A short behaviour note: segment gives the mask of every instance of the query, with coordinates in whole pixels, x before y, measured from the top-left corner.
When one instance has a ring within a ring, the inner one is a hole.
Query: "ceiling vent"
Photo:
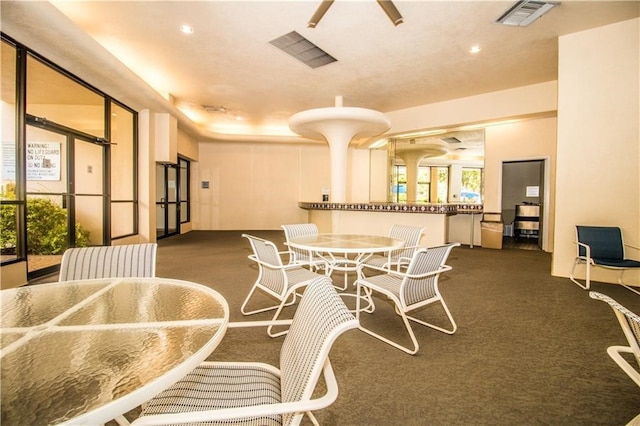
[[[455,137],[449,137],[440,139],[450,144],[455,143],[462,143],[460,142],[462,141]]]
[[[496,20],[497,23],[513,26],[527,26],[543,15],[555,6],[559,4],[558,2],[554,2],[531,0],[523,0],[518,1]]]
[[[291,32],[273,40],[269,43],[276,47],[312,68],[316,68],[337,61],[337,60],[295,31]]]

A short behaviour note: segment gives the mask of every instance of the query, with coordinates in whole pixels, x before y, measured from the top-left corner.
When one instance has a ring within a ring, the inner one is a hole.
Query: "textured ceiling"
[[[204,138],[240,140],[292,136],[286,122],[292,114],[308,109],[333,106],[335,95],[343,96],[345,106],[364,107],[384,112],[557,79],[558,36],[640,16],[639,1],[565,1],[527,28],[498,25],[494,21],[514,2],[492,1],[395,1],[405,21],[395,28],[375,1],[336,0],[314,30],[305,26],[321,1],[308,1],[111,1],[56,1],[51,3],[2,1],[2,30],[135,109],[141,106],[179,110],[179,119]],[[338,60],[315,69],[297,61],[268,42],[292,31],[296,31]],[[187,36],[178,30],[183,23],[194,27],[194,33]],[[476,44],[483,50],[474,55],[468,50]],[[214,106],[217,111],[207,112],[201,106]]]

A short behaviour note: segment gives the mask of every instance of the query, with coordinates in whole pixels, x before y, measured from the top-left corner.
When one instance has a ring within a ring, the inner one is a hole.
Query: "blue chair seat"
[[[627,258],[625,255],[625,247],[630,247],[640,251],[639,247],[634,246],[624,243],[621,229],[617,227],[591,226],[576,226],[577,236],[577,255],[569,278],[580,287],[587,290],[590,289],[591,275],[590,277],[591,267],[599,267],[611,269],[619,271],[618,282],[619,284],[640,295],[640,291],[631,287],[623,282],[623,273],[631,269],[640,269],[640,261]],[[585,264],[585,277],[584,282],[580,282],[575,276],[575,271],[578,264]]]
[[[614,268],[640,268],[640,261],[629,259],[600,259],[592,258],[594,264]]]

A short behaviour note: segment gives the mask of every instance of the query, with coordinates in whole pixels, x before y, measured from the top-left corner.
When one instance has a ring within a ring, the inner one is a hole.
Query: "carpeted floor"
[[[446,335],[431,329],[414,326],[421,350],[412,357],[357,330],[349,331],[337,341],[330,355],[340,387],[339,399],[330,407],[315,414],[322,425],[623,425],[640,413],[640,390],[607,355],[606,347],[626,342],[612,310],[604,303],[590,299],[587,293],[566,279],[550,276],[551,255],[542,251],[459,247],[453,250],[448,263],[454,268],[440,281],[441,291],[459,327],[455,335]],[[270,313],[244,317],[238,309],[257,276],[257,268],[246,258],[250,253],[249,244],[238,231],[194,231],[159,242],[157,275],[194,281],[216,288],[227,300],[231,310],[231,321],[270,319]],[[261,361],[277,364],[282,338],[270,339],[264,329],[229,329],[221,344],[210,358]],[[401,324],[389,303],[379,299],[377,313],[362,319],[383,332],[405,337]],[[608,294],[635,312],[640,312],[640,297],[619,286],[594,283],[594,290]],[[247,231],[271,240],[283,249],[284,234],[280,231]],[[422,314],[435,320],[443,317],[440,309],[428,307]]]

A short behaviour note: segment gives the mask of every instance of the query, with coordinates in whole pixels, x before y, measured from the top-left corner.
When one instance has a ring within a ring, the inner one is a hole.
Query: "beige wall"
[[[485,121],[527,116],[547,112],[555,112],[557,108],[557,81],[550,81],[543,83],[447,101],[391,112],[387,114],[391,121],[392,126],[389,133],[393,134],[421,129],[430,129],[455,126],[474,123],[481,123]]]
[[[530,160],[545,160],[545,180],[544,185],[545,193],[541,194],[543,209],[542,243],[544,251],[553,251],[553,230],[554,222],[553,218],[555,211],[554,193],[556,174],[555,170],[556,136],[557,118],[543,118],[522,121],[487,127],[485,133],[485,189],[484,210],[490,212],[500,212],[502,208],[502,166],[504,162]]]
[[[640,41],[639,18],[620,23],[561,37],[559,41],[558,143],[556,188],[555,247],[551,274],[558,276],[569,276],[575,255],[575,225],[621,226],[627,244],[640,245],[640,71]],[[592,278],[599,281],[615,282],[615,273],[598,271]],[[628,257],[639,259],[640,255],[637,251],[628,251]],[[630,282],[638,283],[640,277],[629,275]]]
[[[204,230],[257,230],[280,229],[281,224],[307,222],[307,212],[298,207],[298,201],[320,201],[322,187],[330,187],[328,147],[324,144],[312,145],[295,145],[233,142],[235,143],[201,143],[199,147],[200,161],[194,165],[192,196],[193,229]],[[209,182],[209,189],[202,188],[203,180]]]

